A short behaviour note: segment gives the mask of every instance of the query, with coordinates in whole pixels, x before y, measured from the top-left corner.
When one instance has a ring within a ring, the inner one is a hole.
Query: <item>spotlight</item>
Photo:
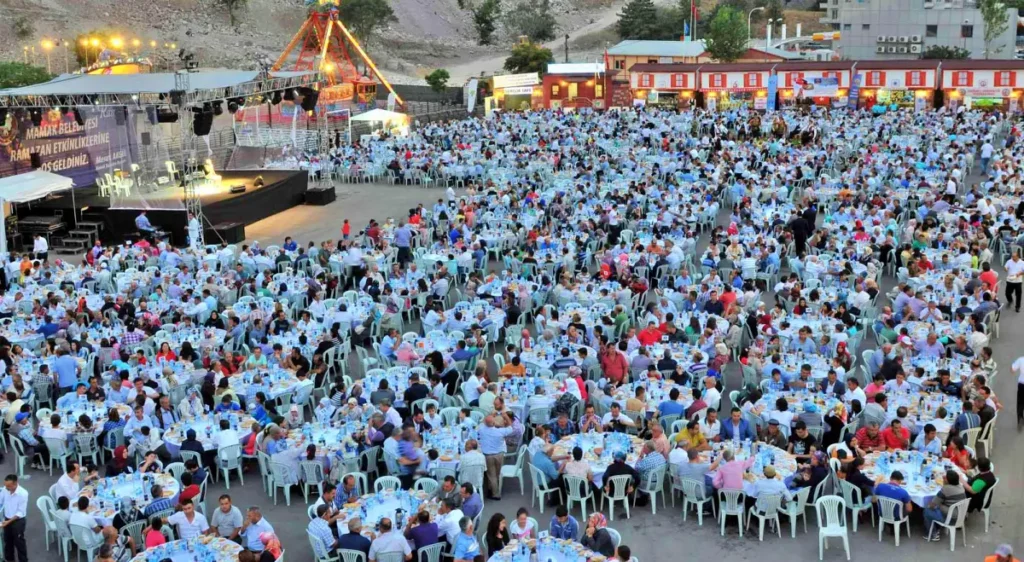
[[[221,100],[213,101],[213,112],[215,116],[223,114],[223,104]]]
[[[239,108],[239,104],[233,100],[228,102],[228,110],[230,114],[235,114]]]
[[[37,127],[41,126],[42,122],[42,111],[38,108],[34,108],[30,110],[30,117],[33,125]]]
[[[273,105],[277,105],[281,102],[282,98],[282,94],[280,91],[276,91],[272,93],[271,102]]]
[[[295,99],[295,90],[290,88],[284,90],[283,99],[287,101],[294,101]]]

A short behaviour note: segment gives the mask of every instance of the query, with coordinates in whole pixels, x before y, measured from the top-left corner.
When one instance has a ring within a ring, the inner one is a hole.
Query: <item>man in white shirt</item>
[[[720,441],[721,423],[718,419],[718,411],[710,408],[706,411],[704,419],[699,421],[699,428],[703,436],[709,441]]]
[[[24,488],[19,486],[17,476],[12,474],[7,476],[4,483],[4,488],[0,493],[0,505],[3,511],[3,520],[0,524],[3,530],[4,554],[5,559],[13,562],[15,551],[19,561],[23,562],[27,561],[27,553],[25,537],[26,518],[28,507],[29,494]]]
[[[89,497],[82,496],[77,499],[77,509],[72,509],[68,523],[72,528],[77,525],[84,528],[93,533],[93,542],[99,542],[102,538],[102,534],[103,526],[93,516],[88,513],[89,503]]]
[[[994,151],[994,147],[990,141],[986,139],[980,150],[980,156],[981,174],[986,175]]]
[[[41,234],[37,234],[34,239],[33,244],[33,250],[34,258],[40,260],[46,260],[48,253],[48,242]]]
[[[231,428],[230,422],[226,419],[221,419],[219,426],[219,431],[214,434],[213,441],[218,450],[235,445],[240,445],[240,439],[237,431]]]
[[[616,426],[620,424],[623,426],[631,427],[635,427],[635,422],[628,416],[622,413],[620,404],[616,402],[610,406],[610,411],[603,416],[602,421],[603,428],[607,431],[611,431],[616,430]]]
[[[1013,361],[1011,368],[1017,377],[1017,402],[1016,409],[1018,428],[1024,426],[1024,355]]]
[[[77,461],[69,460],[66,473],[60,477],[56,483],[57,489],[57,498],[63,496],[68,498],[73,501],[78,497],[81,486],[81,472],[80,467]],[[85,478],[88,480],[98,477],[95,473]]]
[[[1004,266],[1007,272],[1006,283],[1006,295],[1008,300],[1007,309],[1011,306],[1015,306],[1015,311],[1020,312],[1022,296],[1022,282],[1024,282],[1024,262],[1019,253],[1015,251],[1011,259],[1006,262]]]
[[[867,399],[866,394],[860,386],[859,381],[854,377],[850,377],[845,380],[847,387],[847,392],[844,394],[843,399],[848,405],[852,403],[853,400],[858,400],[862,407],[867,405]]]
[[[704,385],[705,383],[705,390],[703,395],[703,399],[709,409],[717,409],[720,407],[721,399],[721,394],[716,385],[716,379],[710,376],[705,378]]]
[[[451,498],[447,498],[441,504],[438,511],[437,524],[439,536],[444,536],[453,547],[460,531],[459,521],[464,515],[460,508],[456,507],[455,500]]]
[[[191,501],[184,503],[181,507],[181,511],[175,513],[166,519],[166,522],[175,526],[178,538],[185,540],[198,537],[207,532],[210,528],[206,518],[203,514],[196,512],[193,503]]]

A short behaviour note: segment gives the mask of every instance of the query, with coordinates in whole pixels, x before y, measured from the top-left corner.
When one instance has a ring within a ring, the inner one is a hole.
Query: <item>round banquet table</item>
[[[116,515],[124,504],[131,504],[138,509],[143,510],[155,499],[149,496],[149,491],[154,484],[158,484],[163,488],[163,498],[172,498],[180,492],[180,485],[174,477],[168,474],[143,474],[135,473],[116,477],[104,478],[81,489],[80,494],[91,498],[88,513],[104,525],[111,525]]]
[[[197,418],[192,418],[173,424],[162,436],[169,453],[173,456],[178,454],[182,442],[185,438],[188,429],[196,429],[197,437],[206,451],[215,451],[217,448],[212,438],[219,430],[219,424],[220,414],[211,415],[207,414]],[[232,426],[237,430],[240,441],[244,439],[251,433],[251,428],[256,420],[247,414],[240,415],[231,413]]]
[[[915,451],[888,452],[872,453],[864,457],[863,473],[877,483],[888,481],[893,471],[899,470],[904,475],[904,487],[909,494],[913,503],[921,507],[927,506],[931,500],[941,489],[946,471],[951,469],[958,473],[962,483],[967,481],[966,475],[949,460],[930,454],[925,454]]]
[[[205,535],[194,539],[172,541],[156,547],[141,552],[131,559],[131,562],[162,562],[166,560],[173,562],[236,562],[242,548],[238,543],[222,538]]]
[[[756,451],[748,450],[743,446],[737,448],[731,446],[727,443],[714,443],[711,450],[700,453],[701,461],[711,463],[727,448],[733,448],[736,460],[745,461],[753,457],[754,461],[748,472],[744,473],[743,490],[748,497],[756,498],[758,494],[756,486],[757,481],[765,479],[763,471],[764,466],[769,464],[775,466],[777,477],[785,482],[787,487],[791,488],[792,478],[798,467],[796,457],[776,447],[760,444]],[[706,483],[710,485],[717,471],[706,474]]]
[[[531,539],[522,543],[517,539],[512,539],[505,548],[491,555],[487,562],[529,562],[533,560],[541,562],[605,562],[605,557],[588,549],[578,542],[567,539],[556,539],[547,537],[540,539]]]
[[[570,435],[563,438],[555,444],[555,456],[570,456],[574,447],[579,446],[583,451],[584,455],[583,460],[590,465],[594,480],[594,484],[600,488],[603,484],[603,476],[607,469],[613,463],[613,454],[618,451],[627,451],[626,463],[633,468],[639,459],[639,453],[642,449],[643,440],[637,437],[623,433],[609,433],[591,433]]]

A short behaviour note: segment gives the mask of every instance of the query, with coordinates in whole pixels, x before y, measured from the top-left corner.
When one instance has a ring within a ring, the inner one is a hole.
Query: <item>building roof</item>
[[[854,61],[795,61],[791,62],[785,62],[776,64],[775,71],[795,71],[834,70],[851,70],[854,64]]]
[[[19,88],[0,90],[0,96],[47,96],[105,94],[164,94],[175,90],[175,73],[145,73],[116,75],[90,74],[64,75],[47,82]],[[188,72],[190,91],[197,91],[232,87],[255,80],[258,75],[258,71],[232,70],[210,72]],[[270,77],[285,78],[314,74],[311,72],[273,72]]]
[[[705,64],[673,63],[636,63],[629,68],[630,72],[671,72],[675,73],[684,72],[694,72],[701,68]]]
[[[856,61],[856,69],[861,70],[929,70],[937,68],[940,61],[936,60],[918,60],[903,59],[899,60],[882,60]]]
[[[943,70],[1024,70],[1024,60],[941,60]]]
[[[748,45],[748,49],[786,60],[797,61],[805,59],[801,54],[783,49],[774,47],[755,46],[755,42],[759,43],[761,40],[752,40]]]
[[[606,71],[604,62],[590,62],[588,63],[549,63],[547,67],[547,74],[574,75],[587,75],[602,74]]]
[[[767,72],[772,70],[777,63],[767,62],[752,62],[750,63],[715,63],[703,64],[702,72]]]
[[[647,40],[625,40],[608,49],[608,54],[615,56],[648,56],[681,57],[698,57],[706,51],[703,40],[693,41],[669,41]]]

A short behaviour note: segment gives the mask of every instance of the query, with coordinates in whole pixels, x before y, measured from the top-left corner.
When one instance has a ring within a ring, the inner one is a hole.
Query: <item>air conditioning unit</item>
[[[910,38],[910,42],[915,43],[921,43],[922,39],[921,35],[912,35]]]
[[[892,43],[898,42],[897,41],[897,36],[888,36],[887,38],[887,42]]]
[[[893,46],[889,46],[891,47],[887,47],[887,52],[891,54],[895,54],[897,51],[897,47]]]
[[[886,47],[881,45],[880,45],[876,47],[876,53],[881,54],[887,53],[886,52]]]
[[[909,41],[909,37],[907,36],[900,36],[898,40],[901,43],[908,43]]]
[[[913,53],[918,54],[922,53],[922,45],[918,44],[915,44],[910,46],[910,53]]]
[[[898,53],[903,54],[909,53],[908,52],[908,48],[904,46],[902,46],[898,48]]]
[[[935,5],[934,2],[930,0],[926,0],[924,4],[924,9],[929,9],[934,8]]]
[[[885,42],[886,40],[886,36],[884,35],[880,35],[878,36],[877,37],[876,42]]]

